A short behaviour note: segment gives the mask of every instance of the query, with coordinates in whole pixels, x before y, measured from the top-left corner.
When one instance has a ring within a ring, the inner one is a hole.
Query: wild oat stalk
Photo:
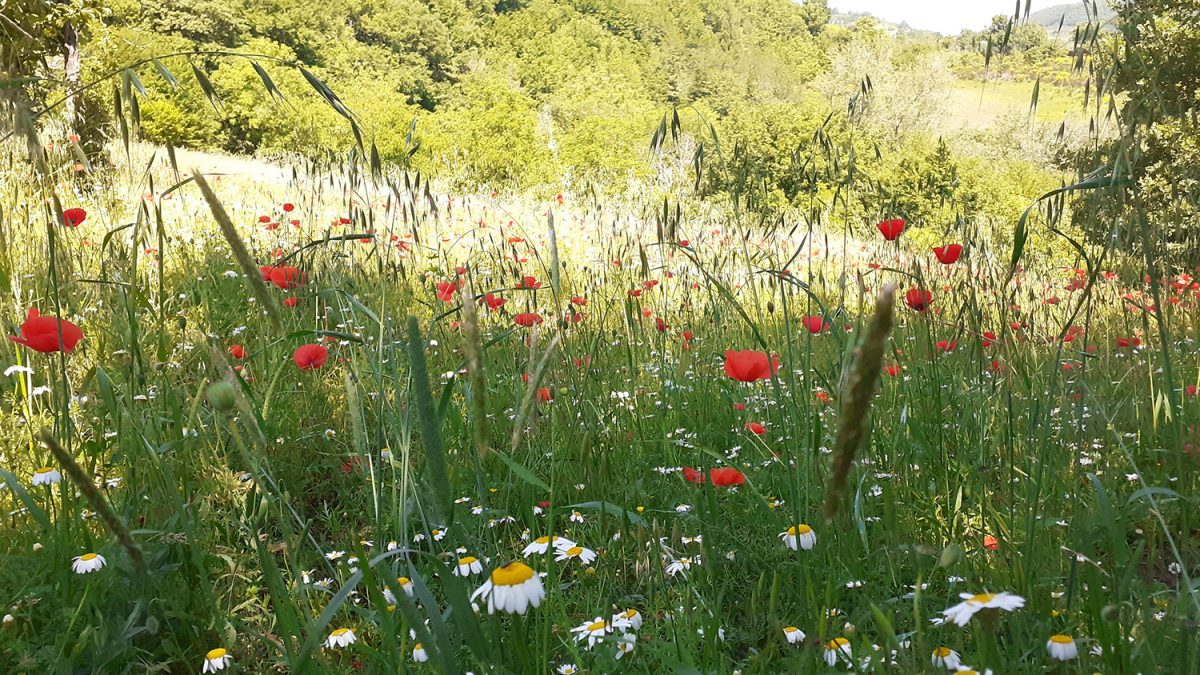
[[[887,284],[880,292],[872,320],[864,339],[856,349],[855,368],[847,384],[848,395],[845,399],[835,450],[833,465],[824,508],[826,518],[833,519],[846,495],[847,478],[866,430],[867,418],[881,372],[883,351],[886,340],[891,331],[896,288],[896,284]]]
[[[448,471],[448,464],[440,433],[440,425],[432,394],[424,352],[425,342],[416,316],[410,315],[407,322],[408,340],[408,349],[411,365],[412,391],[422,428],[422,438],[425,451],[426,470],[432,490],[432,512],[444,524],[452,514],[452,497]]]
[[[515,451],[519,447],[526,422],[529,418],[532,411],[538,386],[549,367],[550,359],[559,343],[561,334],[554,337],[543,353],[540,360],[531,375],[515,420],[512,437],[512,450]],[[530,364],[533,365],[533,355],[531,351]]]
[[[146,573],[142,550],[134,540],[129,530],[112,508],[96,486],[92,478],[76,463],[71,455],[60,446],[50,430],[45,429],[40,432],[40,439],[62,467],[67,475],[78,487],[99,517],[116,537],[133,562],[135,567],[140,574]]]
[[[278,335],[283,333],[283,325],[273,298],[269,293],[260,273],[235,227],[221,203],[198,169],[193,168],[192,173],[195,181],[209,205],[211,211],[243,272],[246,279],[259,303],[263,306],[273,327]]]
[[[461,289],[464,345],[467,361],[468,380],[470,389],[473,440],[478,454],[484,457],[490,450],[487,440],[486,399],[486,383],[483,369],[481,339],[470,271],[463,278],[463,288]]]

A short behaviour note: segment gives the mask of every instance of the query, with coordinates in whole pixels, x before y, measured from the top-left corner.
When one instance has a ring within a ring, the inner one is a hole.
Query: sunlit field
[[[1197,286],[1186,269],[1149,284],[1136,269],[1030,254],[1011,275],[1007,250],[988,251],[969,231],[951,231],[937,251],[908,245],[902,220],[852,229],[765,228],[730,217],[666,223],[654,204],[612,206],[570,193],[516,210],[488,195],[440,195],[409,173],[376,180],[349,166],[297,162],[293,179],[210,174],[211,205],[189,172],[148,149],[103,179],[73,170],[68,140],[51,148],[50,202],[27,165],[6,168],[3,281],[10,294],[5,407],[2,661],[6,672],[712,672],[943,671],[969,665],[980,672],[1195,672],[1194,584],[1193,459],[1197,436]],[[872,314],[894,288],[894,330],[870,338]]]

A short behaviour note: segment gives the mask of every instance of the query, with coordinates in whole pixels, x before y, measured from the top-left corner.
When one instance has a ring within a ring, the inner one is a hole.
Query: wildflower
[[[487,293],[484,297],[484,302],[490,311],[496,311],[506,303],[506,299],[495,295],[491,293]]]
[[[714,486],[737,486],[745,483],[745,477],[743,473],[736,468],[728,467],[710,469],[710,477]]]
[[[1078,649],[1076,643],[1070,635],[1056,634],[1050,637],[1046,645],[1049,655],[1054,659],[1061,661],[1066,661],[1074,659],[1078,656]]]
[[[243,346],[235,343],[228,348],[228,352],[233,358],[241,360],[247,358],[247,352]]]
[[[459,559],[455,567],[454,572],[457,576],[464,577],[482,573],[482,565],[476,557],[471,556],[467,556]]]
[[[429,656],[423,646],[423,644],[418,642],[419,643],[415,643],[412,655],[414,661],[421,663],[427,662],[429,660]]]
[[[749,431],[755,434],[760,436],[766,434],[766,428],[761,424],[757,422],[749,422],[745,424],[744,428]]]
[[[910,288],[905,295],[905,301],[908,306],[915,311],[922,313],[928,310],[932,303],[933,299],[933,295],[931,291],[917,288]]]
[[[795,626],[788,626],[783,629],[783,633],[788,644],[799,644],[805,639],[806,634]]]
[[[530,327],[536,324],[541,324],[543,321],[543,317],[536,313],[527,312],[518,314],[513,317],[514,322],[518,325],[526,327]]]
[[[683,477],[689,482],[698,484],[702,484],[706,482],[706,478],[703,472],[689,466],[684,466],[681,470]]]
[[[329,649],[345,647],[356,642],[357,638],[352,629],[341,627],[332,631],[325,641],[325,647]]]
[[[635,631],[640,630],[643,624],[643,618],[639,611],[631,608],[613,615],[612,620],[613,623],[625,622],[629,624],[630,629]]]
[[[56,469],[52,467],[40,467],[33,473],[32,482],[32,486],[58,484],[61,480],[61,473]]]
[[[232,658],[223,647],[210,650],[206,653],[204,663],[202,669],[202,674],[213,673],[224,669],[232,660]]]
[[[86,210],[78,207],[65,209],[62,214],[63,216],[63,225],[74,228],[83,223],[87,216]]]
[[[586,623],[572,629],[571,632],[576,633],[575,640],[581,642],[586,641],[589,648],[593,647],[597,642],[602,640],[606,635],[611,634],[618,628],[623,632],[629,628],[630,624],[626,621],[616,618],[612,621],[606,621],[597,616],[592,622]]]
[[[943,246],[936,247],[932,249],[941,264],[949,265],[955,263],[961,255],[963,248],[961,244],[951,244]]]
[[[545,596],[545,592],[540,578],[532,568],[518,561],[514,561],[493,570],[488,580],[470,596],[472,601],[481,596],[486,596],[490,615],[498,608],[503,612],[525,614],[529,606],[538,607]]]
[[[555,671],[560,675],[576,675],[580,672],[578,668],[575,664],[561,664]]]
[[[533,554],[545,554],[552,545],[558,551],[570,548],[576,546],[575,542],[563,537],[555,536],[543,536],[537,538],[523,549],[522,554],[525,558]]]
[[[933,650],[931,660],[933,666],[953,670],[957,668],[961,663],[960,657],[958,653],[946,646],[939,646]]]
[[[686,574],[694,564],[699,566],[700,562],[700,558],[683,557],[670,562],[665,569],[665,572],[672,577],[682,574],[686,576]]]
[[[815,546],[816,540],[815,533],[810,526],[803,524],[799,524],[788,528],[788,530],[779,535],[786,547],[794,551],[800,548],[806,550],[810,550]]]
[[[307,344],[301,346],[296,349],[293,355],[293,360],[299,369],[306,370],[310,370],[317,369],[323,366],[327,359],[328,351],[324,346],[317,344]]]
[[[446,303],[452,303],[454,294],[457,290],[457,286],[451,282],[441,282],[437,284],[437,298]]]
[[[558,554],[555,558],[556,561],[565,561],[571,559],[577,559],[582,563],[589,566],[597,557],[596,552],[585,547],[577,546],[573,546],[568,548],[558,550]]]
[[[770,379],[773,373],[777,372],[780,364],[777,358],[769,357],[766,353],[751,350],[739,351],[727,350],[725,354],[724,369],[729,378],[743,382],[753,382],[759,380]]]
[[[839,659],[843,659],[849,663],[852,659],[852,649],[848,640],[842,636],[829,641],[824,644],[823,657],[828,666],[833,667],[837,665]]]
[[[884,367],[884,372],[891,377],[895,377],[900,374],[901,370],[900,366],[896,364],[890,364]]]
[[[298,268],[286,265],[271,268],[269,275],[269,280],[280,289],[286,290],[295,288],[304,283],[305,279],[303,274]]]
[[[893,241],[897,239],[905,229],[905,220],[896,218],[882,221],[875,226],[887,241]]]
[[[943,611],[942,614],[949,620],[960,626],[966,625],[974,614],[985,609],[1001,609],[1005,611],[1011,611],[1024,606],[1024,598],[1006,592],[996,593],[985,593],[979,594],[963,593],[959,595],[964,601]]]
[[[572,511],[569,518],[570,522],[578,523],[582,524],[585,520],[583,515],[578,511]]]
[[[414,590],[411,580],[407,577],[401,576],[396,579],[396,583],[406,595],[413,598]],[[384,587],[383,594],[388,604],[396,604],[396,599],[390,588]]]
[[[618,661],[625,655],[631,653],[635,649],[637,642],[637,637],[631,633],[624,633],[618,637],[616,646],[617,650],[613,657]]]
[[[811,334],[818,335],[830,329],[831,324],[822,317],[814,315],[815,316],[806,316],[801,319],[802,324]]]
[[[974,669],[969,666],[961,665],[954,671],[957,675],[992,675],[993,671],[989,669],[986,669],[981,672]]]
[[[72,571],[78,574],[87,574],[101,569],[105,566],[106,562],[105,558],[99,554],[91,553],[87,553],[73,558]]]
[[[20,327],[21,337],[9,336],[9,340],[43,353],[64,352],[69,354],[84,337],[82,330],[71,322],[48,316],[40,316],[37,308],[29,308],[26,320]]]

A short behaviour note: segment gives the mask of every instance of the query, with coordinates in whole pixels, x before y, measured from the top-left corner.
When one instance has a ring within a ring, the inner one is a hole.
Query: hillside
[[[1057,5],[1030,13],[1030,19],[1043,26],[1053,34],[1061,28],[1063,35],[1070,35],[1074,30],[1076,26],[1097,19],[1103,22],[1109,22],[1117,15],[1105,0],[1098,0],[1094,17],[1089,15],[1089,10],[1085,2],[1076,2]]]

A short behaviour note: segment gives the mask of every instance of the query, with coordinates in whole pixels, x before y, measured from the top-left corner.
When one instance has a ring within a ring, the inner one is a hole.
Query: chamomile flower
[[[686,575],[693,565],[700,565],[700,558],[683,557],[671,561],[665,569],[666,573],[673,577],[681,574]]]
[[[789,644],[799,644],[806,638],[806,634],[801,630],[794,626],[788,626],[783,629],[783,633],[786,640]]]
[[[534,554],[545,554],[552,547],[557,551],[570,548],[576,546],[576,543],[563,537],[555,536],[543,536],[536,539],[525,547],[522,551],[524,558]]]
[[[635,634],[631,633],[624,633],[618,637],[614,657],[618,661],[624,656],[634,651],[637,643],[637,638]]]
[[[339,627],[331,632],[325,642],[325,647],[329,649],[345,647],[356,642],[357,638],[351,629],[344,627]]]
[[[959,665],[954,672],[958,675],[993,675],[993,671],[989,669],[986,669],[982,671],[978,671],[970,667],[971,666]]]
[[[489,614],[494,614],[496,609],[509,613],[524,614],[530,606],[538,607],[545,596],[545,592],[540,577],[532,568],[517,560],[493,570],[488,580],[471,595],[471,602],[482,596],[486,596]]]
[[[578,668],[575,664],[562,664],[556,668],[556,672],[560,675],[576,675],[580,672]]]
[[[570,522],[578,523],[582,524],[585,520],[583,515],[578,511],[572,511],[572,512],[569,518]]]
[[[52,467],[41,467],[34,471],[32,478],[32,486],[47,485],[51,485],[59,483],[62,477],[60,472],[56,469]]]
[[[471,556],[467,556],[459,559],[454,569],[454,573],[458,576],[465,577],[482,573],[483,570],[482,565],[476,557]]]
[[[232,658],[224,648],[216,648],[206,653],[204,663],[202,669],[202,674],[213,673],[224,669],[232,662]]]
[[[837,637],[825,643],[823,651],[823,657],[828,666],[833,667],[842,659],[851,664],[853,658],[851,646],[847,638],[841,637]]]
[[[1073,638],[1069,635],[1055,634],[1050,637],[1046,643],[1047,651],[1052,658],[1061,661],[1066,661],[1074,659],[1078,656],[1078,648]]]
[[[410,579],[402,576],[397,578],[396,583],[409,597],[413,597],[414,593],[413,585]],[[396,604],[396,598],[389,587],[385,587],[383,591],[383,595],[388,604]]]
[[[815,546],[816,540],[815,534],[811,527],[805,524],[797,524],[779,535],[786,547],[794,551],[799,549],[810,550]]]
[[[639,611],[631,608],[613,615],[612,620],[613,623],[618,623],[623,621],[628,623],[631,630],[635,631],[640,630],[643,624],[643,618]]]
[[[565,561],[571,559],[576,559],[585,565],[589,565],[595,560],[597,556],[596,552],[590,549],[576,545],[569,548],[562,549],[558,549],[558,554],[555,558],[556,561]]]
[[[78,574],[87,574],[102,569],[106,563],[105,558],[99,554],[91,553],[87,553],[73,558],[72,571]]]
[[[430,533],[434,541],[441,541],[445,538],[446,534],[448,528],[433,528]]]
[[[931,660],[933,666],[952,670],[956,669],[961,663],[960,655],[956,652],[948,647],[944,646],[939,646],[933,650]]]
[[[575,633],[575,640],[579,642],[587,641],[587,647],[590,648],[603,639],[607,635],[611,634],[617,629],[624,631],[630,627],[629,622],[623,619],[616,619],[612,621],[606,621],[600,617],[596,617],[593,621],[582,624],[572,629],[571,632]]]
[[[977,612],[987,609],[995,609],[1007,611],[1011,611],[1024,606],[1025,602],[1024,598],[1006,592],[994,593],[985,593],[978,594],[963,593],[959,595],[964,601],[943,611],[942,614],[949,620],[960,626],[965,626]]]
[[[415,643],[412,655],[413,660],[419,663],[423,663],[428,661],[429,657],[422,643]]]

